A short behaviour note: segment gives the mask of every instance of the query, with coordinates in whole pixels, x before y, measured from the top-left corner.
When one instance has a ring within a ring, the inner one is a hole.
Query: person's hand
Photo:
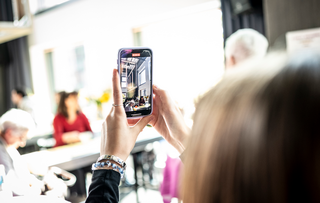
[[[137,138],[139,134],[143,129],[154,117],[153,115],[148,116],[143,118],[134,126],[130,126],[127,121],[126,113],[122,105],[123,101],[121,88],[120,85],[120,79],[118,73],[115,68],[113,71],[113,96],[115,105],[121,105],[121,106],[112,107],[111,111],[103,124],[102,129],[101,142],[100,155],[106,155],[104,154],[114,155],[120,158],[125,161],[134,147]]]
[[[178,107],[174,101],[170,98],[167,92],[161,89],[154,85],[153,88],[154,95],[153,112],[155,119],[149,123],[167,140],[167,141],[181,153],[182,153],[187,145],[189,136],[190,134],[190,130],[186,124],[184,119]]]
[[[154,95],[153,100],[153,113],[152,113],[155,117],[150,123],[167,141],[169,143],[178,150],[181,155],[187,145],[189,136],[190,134],[190,130],[186,124],[182,115],[178,107],[174,101],[170,97],[167,92],[161,89],[154,85],[153,88]],[[139,119],[131,119],[127,121],[132,125],[136,123]]]

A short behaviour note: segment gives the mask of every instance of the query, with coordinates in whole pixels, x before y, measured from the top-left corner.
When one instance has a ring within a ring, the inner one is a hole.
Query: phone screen
[[[122,92],[123,99],[123,103],[127,117],[139,117],[151,114],[152,112],[152,94],[153,96],[152,87],[152,53],[151,49],[145,48],[147,49],[142,48],[138,49],[121,49],[119,52],[120,59],[119,60],[119,70]]]

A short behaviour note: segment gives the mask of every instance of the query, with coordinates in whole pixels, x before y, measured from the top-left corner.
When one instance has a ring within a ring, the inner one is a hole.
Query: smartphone
[[[127,118],[137,118],[146,116],[152,114],[153,108],[153,91],[152,87],[153,83],[153,53],[151,49],[143,47],[136,48],[121,48],[118,53],[118,71],[119,73],[122,92],[123,102],[123,107],[125,110]]]

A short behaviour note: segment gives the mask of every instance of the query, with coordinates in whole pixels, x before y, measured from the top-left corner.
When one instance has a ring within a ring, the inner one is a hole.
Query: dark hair
[[[26,95],[25,91],[23,90],[21,89],[23,88],[14,88],[13,90],[19,95],[22,97],[25,97]]]
[[[261,78],[252,76],[235,82],[230,79],[223,79],[214,89],[210,90],[197,106],[197,110],[195,114],[194,123],[186,157],[184,172],[182,196],[185,203],[193,202],[251,203],[320,202],[320,124],[320,58],[318,54],[298,62],[294,61],[287,64],[282,70],[272,77]]]
[[[68,118],[69,117],[66,105],[65,106],[65,101],[68,97],[72,95],[73,96],[77,96],[78,94],[79,93],[75,91],[73,92],[68,93],[64,91],[60,92],[59,91],[60,97],[60,99],[57,111],[58,114],[62,114],[65,118]],[[78,115],[80,111],[78,109],[77,113]]]

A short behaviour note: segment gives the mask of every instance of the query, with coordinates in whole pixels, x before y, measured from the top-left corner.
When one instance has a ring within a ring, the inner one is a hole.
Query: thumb
[[[131,129],[134,130],[137,135],[139,134],[148,123],[154,119],[154,116],[152,115],[145,117],[140,120],[140,121]]]

